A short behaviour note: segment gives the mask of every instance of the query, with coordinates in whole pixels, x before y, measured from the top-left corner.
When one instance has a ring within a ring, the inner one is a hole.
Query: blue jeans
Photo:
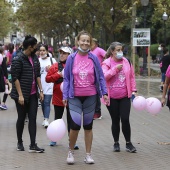
[[[45,95],[44,93],[44,100],[42,102],[42,109],[44,117],[45,118],[49,119],[50,112],[50,108],[52,95]]]

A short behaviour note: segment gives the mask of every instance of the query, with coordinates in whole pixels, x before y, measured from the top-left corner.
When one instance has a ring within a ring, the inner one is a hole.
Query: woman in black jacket
[[[4,57],[4,50],[2,46],[0,46],[0,93],[5,91],[5,82],[6,84],[8,80],[7,77],[8,79],[7,68],[6,61]],[[2,109],[1,102],[1,97],[0,100],[0,109]]]
[[[40,64],[38,59],[36,55],[35,55],[37,43],[37,41],[34,37],[30,36],[26,36],[23,45],[24,50],[22,52],[18,53],[16,57],[13,59],[11,69],[12,80],[13,86],[11,94],[11,98],[13,98],[16,104],[17,111],[18,113],[18,117],[16,125],[18,142],[17,146],[17,150],[20,151],[24,151],[24,149],[22,137],[24,127],[24,123],[26,115],[28,113],[29,123],[28,127],[30,136],[31,143],[29,148],[29,152],[37,152],[39,153],[44,152],[44,149],[39,148],[36,143],[36,122],[38,103],[38,88],[39,86],[40,94],[40,100],[43,100],[44,96],[43,96],[41,83],[40,78]]]

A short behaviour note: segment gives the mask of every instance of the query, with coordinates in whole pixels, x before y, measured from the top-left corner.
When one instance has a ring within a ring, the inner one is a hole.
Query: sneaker
[[[101,113],[95,113],[93,117],[94,121],[96,119],[99,119],[101,117]]]
[[[120,146],[118,142],[115,142],[113,147],[113,151],[116,152],[120,152]]]
[[[0,108],[3,110],[7,110],[8,109],[6,105],[0,105]]]
[[[68,152],[68,156],[66,162],[67,160],[67,164],[74,164],[74,151],[69,150],[71,151]]]
[[[131,142],[127,143],[126,144],[126,151],[127,151],[131,153],[132,153],[136,152],[136,148],[133,146]]]
[[[79,148],[77,144],[74,145],[74,150],[79,150]]]
[[[42,125],[43,127],[45,124],[45,120],[43,120]]]
[[[58,143],[52,141],[49,143],[49,146],[54,146]]]
[[[18,143],[17,146],[17,151],[25,151],[23,144],[24,143]]]
[[[97,119],[101,120],[102,119],[102,115]]]
[[[30,144],[29,151],[31,153],[36,153],[34,152],[39,153],[43,153],[45,150],[41,148],[38,147],[36,143],[34,146],[31,146]]]
[[[160,92],[163,92],[163,86],[160,86]]]
[[[47,119],[45,119],[44,122],[44,126],[46,129],[49,125],[49,123]]]
[[[90,153],[87,153],[85,158],[84,161],[86,164],[94,164],[94,160],[92,158]]]

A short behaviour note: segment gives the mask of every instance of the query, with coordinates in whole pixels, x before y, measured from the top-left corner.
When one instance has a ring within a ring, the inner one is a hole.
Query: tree
[[[1,0],[0,3],[0,16],[1,20],[0,29],[0,37],[1,39],[6,36],[7,36],[7,35],[10,31],[12,26],[11,22],[12,18],[12,13],[13,15],[12,11],[12,7],[8,2],[4,1]]]

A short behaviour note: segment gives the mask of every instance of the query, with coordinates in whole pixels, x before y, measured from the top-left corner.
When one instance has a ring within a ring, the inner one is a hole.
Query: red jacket
[[[46,76],[46,82],[48,83],[53,82],[54,84],[53,89],[53,93],[52,104],[55,105],[60,106],[64,106],[62,101],[63,99],[63,95],[60,88],[61,83],[57,84],[58,83],[54,83],[60,78],[62,77],[57,73],[58,71],[58,63],[54,63],[50,68]],[[63,67],[65,67],[65,64],[63,64]]]

